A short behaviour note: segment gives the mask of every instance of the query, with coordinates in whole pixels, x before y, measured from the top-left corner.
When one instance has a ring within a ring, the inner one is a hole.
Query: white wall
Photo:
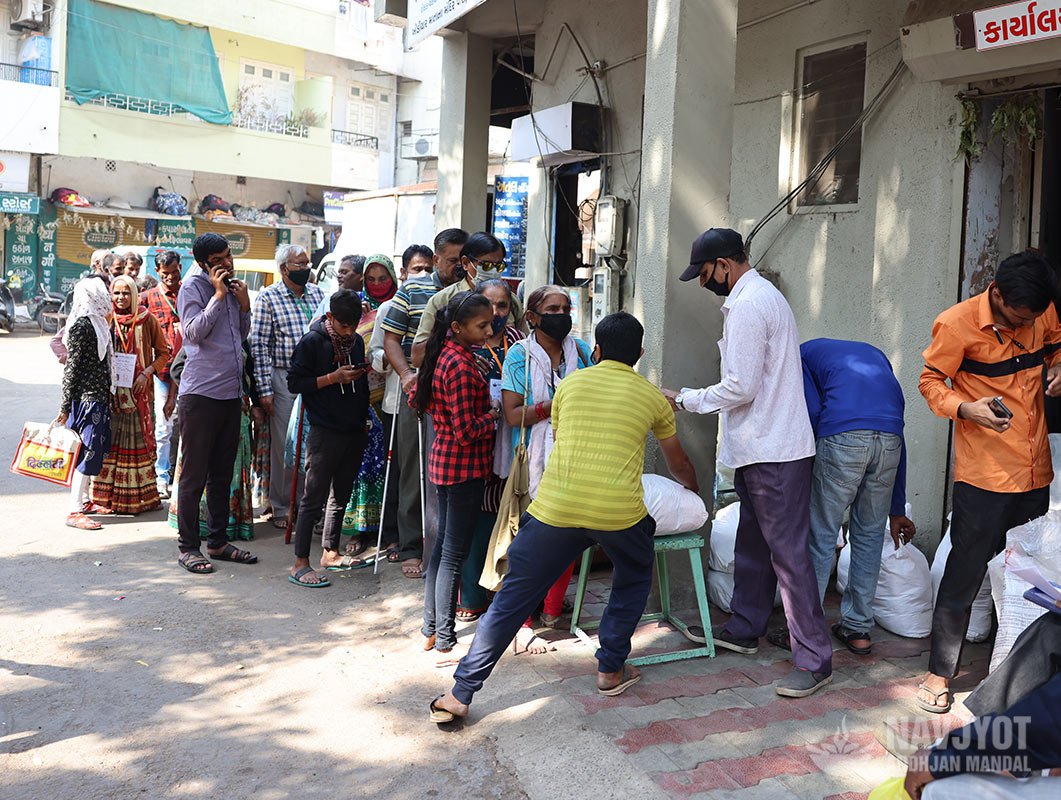
[[[647,31],[647,4],[645,0],[628,0],[620,4],[609,0],[586,0],[580,3],[571,3],[564,0],[546,0],[542,24],[535,33],[536,71],[540,76],[557,37],[563,35],[546,79],[533,85],[532,103],[535,110],[560,105],[571,100],[596,105],[597,97],[592,81],[586,81],[582,86],[584,74],[577,71],[584,63],[577,47],[561,25],[566,21],[577,35],[591,62],[599,59],[609,63],[616,63],[645,52]],[[637,59],[607,72],[600,83],[609,121],[606,148],[611,152],[639,151],[641,140],[641,114],[645,69],[644,59]],[[532,179],[529,200],[527,271],[529,289],[544,282],[550,274],[547,223],[551,218],[546,212],[545,171],[538,168]],[[637,231],[637,209],[633,201],[640,161],[640,152],[609,158],[610,171],[607,192],[628,199],[627,231]],[[636,249],[635,235],[629,238],[631,253]]]
[[[781,288],[792,305],[803,340],[818,337],[859,339],[880,347],[890,358],[907,397],[908,493],[921,532],[938,535],[945,494],[948,424],[930,413],[916,386],[934,317],[957,299],[957,224],[962,213],[961,168],[954,159],[957,141],[955,88],[935,83],[919,83],[908,73],[881,111],[864,129],[858,210],[840,213],[782,214],[755,238],[752,257],[780,275]],[[739,32],[731,207],[734,223],[745,233],[799,179],[789,179],[794,128],[792,97],[799,49],[868,31],[867,104],[901,58],[897,44],[889,44],[898,36],[905,0],[864,3],[825,0]],[[741,23],[777,9],[777,2],[741,2]]]
[[[413,135],[438,134],[441,100],[441,86],[442,38],[433,36],[405,55],[402,67],[403,78],[398,80],[398,111],[396,123],[399,133],[399,151],[395,163],[393,185],[398,186],[414,184],[426,179],[425,170],[431,163],[400,158],[400,122],[407,120],[411,122]]]
[[[114,172],[106,171],[106,160],[100,159],[47,156],[42,159],[42,193],[44,197],[58,187],[68,187],[77,190],[90,201],[103,203],[113,196],[125,200],[135,207],[145,208],[155,187],[161,185],[168,191],[175,190],[189,199],[189,204],[197,208],[198,200],[207,194],[217,194],[228,202],[263,208],[275,202],[283,203],[290,211],[307,199],[306,185],[248,177],[245,185],[238,185],[234,176],[165,169],[129,162],[116,162]]]

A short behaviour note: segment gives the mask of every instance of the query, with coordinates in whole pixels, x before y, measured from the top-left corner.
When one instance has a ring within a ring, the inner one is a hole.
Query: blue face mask
[[[495,335],[501,332],[506,328],[507,322],[507,317],[503,316],[494,316],[492,319],[492,330]]]

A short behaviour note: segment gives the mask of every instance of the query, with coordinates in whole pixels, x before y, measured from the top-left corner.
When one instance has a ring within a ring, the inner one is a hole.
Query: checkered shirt
[[[165,338],[170,350],[170,354],[165,366],[158,376],[162,380],[168,381],[170,377],[170,367],[174,358],[181,348],[183,343],[181,328],[176,310],[177,294],[167,295],[163,286],[159,285],[145,292],[143,296],[144,303],[151,314],[158,319]]]
[[[440,354],[433,377],[430,412],[434,423],[435,437],[428,460],[429,479],[437,486],[447,486],[489,476],[492,472],[495,422],[489,412],[490,406],[488,384],[476,365],[473,354],[458,344],[448,341]]]
[[[316,284],[307,284],[304,288],[303,297],[298,299],[282,280],[260,291],[253,306],[249,341],[255,366],[255,380],[262,396],[272,395],[272,376],[274,368],[288,370],[295,347],[306,331],[316,309],[323,299],[323,292]]]

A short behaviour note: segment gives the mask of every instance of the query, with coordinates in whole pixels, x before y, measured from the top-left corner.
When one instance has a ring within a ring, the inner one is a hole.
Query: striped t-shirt
[[[410,358],[414,338],[417,332],[421,316],[431,297],[443,287],[437,273],[433,272],[428,276],[409,280],[397,291],[392,299],[390,308],[381,323],[383,331],[402,336],[402,346],[406,358]]]
[[[552,403],[552,419],[556,440],[535,499],[527,511],[539,521],[554,527],[614,531],[632,527],[646,515],[641,478],[643,472],[646,437],[650,431],[660,440],[676,435],[675,415],[661,392],[627,365],[610,359],[596,366],[570,374],[558,387]]]

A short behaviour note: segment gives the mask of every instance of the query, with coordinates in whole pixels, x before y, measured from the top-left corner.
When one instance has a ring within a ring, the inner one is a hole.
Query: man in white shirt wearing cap
[[[797,327],[791,310],[782,293],[750,266],[742,238],[735,230],[714,228],[703,233],[693,244],[690,262],[679,280],[699,278],[701,286],[723,297],[724,334],[719,344],[722,358],[722,380],[709,388],[666,392],[678,409],[701,414],[720,413],[722,438],[719,460],[735,470],[735,487],[742,503],[735,549],[734,590],[731,619],[711,631],[715,646],[754,655],[772,612],[775,590],[779,585],[791,635],[793,671],[775,687],[779,696],[806,697],[831,681],[832,647],[819,600],[817,583],[809,549],[809,505],[815,441],[805,401]],[[704,641],[706,633],[691,627],[692,637]]]

